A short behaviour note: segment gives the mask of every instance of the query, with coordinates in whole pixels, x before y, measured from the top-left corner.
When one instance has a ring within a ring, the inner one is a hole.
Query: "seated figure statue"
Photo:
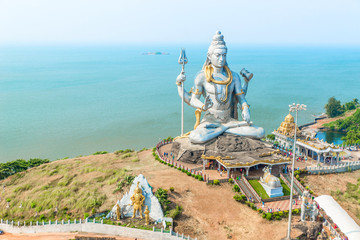
[[[250,121],[250,115],[249,106],[245,98],[248,78],[242,88],[241,84],[241,80],[239,75],[229,69],[226,59],[227,49],[223,36],[219,30],[214,36],[211,44],[208,50],[207,58],[203,67],[196,77],[194,83],[194,88],[189,92],[184,91],[184,101],[191,106],[197,109],[198,112],[205,112],[204,116],[200,123],[195,125],[195,129],[189,135],[190,142],[198,144],[204,143],[224,133],[255,138],[260,138],[264,137],[265,133],[263,128],[255,126]],[[180,97],[182,97],[182,89],[181,84],[187,79],[182,71],[176,80]],[[244,121],[237,120],[237,104],[239,101],[242,111],[242,117]],[[204,102],[200,101],[201,96],[205,98]]]

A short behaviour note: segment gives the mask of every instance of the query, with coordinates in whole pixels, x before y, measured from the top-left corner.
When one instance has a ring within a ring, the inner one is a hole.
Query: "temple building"
[[[328,143],[318,139],[315,136],[300,130],[298,127],[297,129],[296,154],[305,157],[309,159],[317,160],[318,164],[322,163],[331,165],[338,164],[339,159],[339,155],[342,150],[338,147],[333,144]],[[279,147],[285,149],[292,149],[294,140],[294,134],[295,126],[294,117],[289,113],[284,120],[277,129],[272,132],[275,136],[275,142],[278,142]]]

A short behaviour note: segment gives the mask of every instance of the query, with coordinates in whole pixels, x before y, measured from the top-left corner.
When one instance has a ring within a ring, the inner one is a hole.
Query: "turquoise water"
[[[343,143],[343,140],[340,139],[346,135],[346,134],[342,132],[328,131],[320,131],[316,134],[316,138],[320,139],[321,140],[327,141],[329,143],[333,143],[337,145],[339,145]]]
[[[53,159],[91,154],[97,151],[114,151],[118,149],[152,147],[160,138],[179,135],[180,129],[181,101],[177,94],[175,79],[180,72],[180,67],[177,61],[181,47],[185,47],[189,62],[185,68],[188,79],[184,85],[188,91],[192,85],[196,72],[200,70],[205,59],[207,48],[206,44],[202,46],[129,46],[125,47],[109,46],[48,46],[44,47],[28,46],[0,46],[0,162],[22,158],[39,157]],[[228,62],[231,69],[238,72],[244,67],[255,74],[249,85],[247,99],[251,106],[251,118],[256,124],[264,127],[268,134],[276,128],[288,113],[288,105],[294,102],[299,102],[308,105],[308,110],[299,114],[299,125],[313,120],[312,114],[317,114],[324,111],[323,107],[329,97],[335,96],[343,102],[359,97],[360,81],[360,48],[250,47],[229,46]],[[185,104],[185,131],[191,130],[194,123],[194,109]],[[151,51],[169,52],[169,55],[141,55]]]

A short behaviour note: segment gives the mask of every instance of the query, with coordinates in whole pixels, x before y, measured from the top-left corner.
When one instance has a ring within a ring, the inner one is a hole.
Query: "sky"
[[[235,1],[203,0],[93,0],[0,0],[0,44],[128,44],[181,43],[208,43],[210,38],[217,30],[221,30],[227,42],[232,43],[250,44],[329,45],[360,45],[360,0],[239,0]]]

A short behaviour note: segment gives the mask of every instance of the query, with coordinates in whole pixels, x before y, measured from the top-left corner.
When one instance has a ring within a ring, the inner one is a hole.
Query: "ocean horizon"
[[[181,69],[178,60],[181,47],[185,48],[189,63],[185,67],[186,76],[185,89],[189,91],[193,84],[194,78],[206,59],[207,45],[191,44],[182,45],[120,46],[79,45],[49,46],[0,46],[0,163],[17,159],[46,158],[52,160],[83,155],[89,155],[98,151],[113,151],[129,148],[133,149],[152,148],[160,140],[169,136],[178,136],[180,132],[181,101],[178,95],[175,80]],[[250,82],[246,98],[250,105],[251,119],[256,125],[264,127],[267,135],[278,127],[288,113],[288,105],[294,102],[306,104],[308,109],[299,113],[299,125],[314,121],[313,115],[324,113],[324,106],[329,98],[334,96],[343,103],[360,97],[360,47],[304,46],[244,46],[229,44],[227,59],[230,69],[238,73],[243,67],[255,75]],[[195,120],[193,108],[185,104],[185,131],[190,131],[193,127]],[[165,52],[169,55],[142,55],[148,52]]]

